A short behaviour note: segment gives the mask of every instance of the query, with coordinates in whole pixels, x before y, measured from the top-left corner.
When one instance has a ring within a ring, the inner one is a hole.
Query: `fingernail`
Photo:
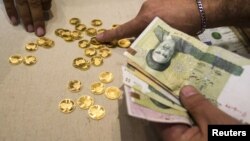
[[[34,30],[34,29],[33,25],[29,24],[27,27],[27,31],[29,32],[33,32]]]
[[[97,41],[98,40],[102,40],[104,34],[102,33],[98,34],[96,36]]]
[[[17,18],[13,16],[10,18],[12,24],[15,25],[17,25],[18,21],[17,23]]]
[[[189,97],[198,93],[196,89],[194,87],[190,86],[184,86],[181,90],[181,94],[186,97]]]
[[[43,36],[45,34],[45,30],[41,27],[38,27],[36,31],[36,35],[39,36]]]

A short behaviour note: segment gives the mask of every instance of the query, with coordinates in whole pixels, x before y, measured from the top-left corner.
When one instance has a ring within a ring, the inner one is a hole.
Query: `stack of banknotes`
[[[150,121],[166,123],[179,123],[192,124],[193,122],[188,113],[179,100],[179,93],[181,88],[186,85],[192,85],[200,91],[206,98],[223,111],[244,123],[250,123],[250,60],[219,47],[206,45],[197,39],[173,28],[166,24],[160,18],[156,17],[124,54],[128,58],[127,65],[122,67],[125,93],[128,111],[129,115]]]

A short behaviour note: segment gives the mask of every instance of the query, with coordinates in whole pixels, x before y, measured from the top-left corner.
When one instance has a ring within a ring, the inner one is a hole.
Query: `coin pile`
[[[88,95],[83,95],[76,100],[76,102],[70,99],[63,99],[59,104],[59,108],[61,112],[66,113],[71,113],[75,108],[76,103],[79,107],[79,108],[84,110],[88,110],[88,113],[89,117],[95,120],[99,120],[103,118],[104,118],[106,112],[104,107],[100,105],[96,104],[94,98]],[[105,71],[107,72],[102,72],[99,74],[99,78],[100,82],[96,82],[92,84],[90,89],[92,93],[96,95],[100,95],[104,93],[105,97],[112,100],[119,99],[121,95],[121,92],[119,88],[112,86],[105,89],[105,84],[109,83],[113,81],[114,77],[112,73]],[[69,81],[68,86],[69,91],[74,92],[78,92],[80,91],[82,87],[82,83],[78,80],[71,80],[73,81]],[[79,64],[83,62],[85,62],[80,59],[76,61],[76,64]]]
[[[25,50],[29,51],[30,52],[36,51],[39,48],[37,47],[49,48],[53,47],[55,43],[54,42],[54,41],[46,37],[40,37],[34,42],[30,42],[25,45]],[[26,65],[32,65],[36,64],[37,60],[38,59],[34,56],[32,55],[25,56],[17,55],[13,55],[9,57],[9,63],[15,65],[21,64],[22,63]]]

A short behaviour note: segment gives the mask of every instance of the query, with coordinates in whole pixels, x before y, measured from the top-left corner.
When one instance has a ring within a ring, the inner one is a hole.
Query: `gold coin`
[[[55,34],[60,37],[61,37],[62,33],[64,30],[63,28],[59,28],[55,30]]]
[[[91,62],[94,66],[98,66],[102,65],[103,61],[103,58],[100,56],[94,56],[91,58]]]
[[[46,40],[45,44],[42,46],[45,48],[50,48],[54,46],[55,44],[53,40]]]
[[[88,108],[94,104],[94,99],[90,96],[84,96],[80,97],[77,101],[77,103],[81,109],[90,109]]]
[[[71,18],[69,22],[71,23],[69,24],[76,25],[80,24],[80,19],[76,18]]]
[[[69,81],[68,85],[68,89],[72,92],[79,92],[81,90],[82,86],[81,82],[78,80],[71,80],[73,81]]]
[[[70,113],[74,111],[75,107],[75,105],[74,101],[73,101],[70,99],[66,99],[62,100],[59,104],[59,108],[61,112],[66,113]]]
[[[87,35],[93,37],[91,36],[96,36],[97,34],[97,30],[94,28],[87,28],[86,33]]]
[[[75,30],[81,31],[85,31],[87,27],[85,26],[87,25],[82,24],[78,24],[75,26]]]
[[[91,48],[92,47],[96,49],[99,49],[103,47],[103,45],[95,45],[91,44]]]
[[[82,40],[78,42],[78,46],[81,48],[87,48],[90,44],[91,43],[87,40]]]
[[[84,51],[86,56],[90,57],[95,55],[96,53],[96,49],[92,47],[88,47],[90,48],[86,48],[85,51]]]
[[[99,80],[104,83],[109,83],[113,81],[114,77],[112,73],[110,72],[101,72],[99,75]]]
[[[111,50],[109,48],[103,47],[105,48],[101,48],[99,51],[99,55],[104,58],[106,58],[111,55]]]
[[[71,31],[67,29],[64,29],[61,33],[61,37],[64,37],[62,38],[66,37],[70,37],[71,35]]]
[[[78,40],[82,38],[82,33],[79,31],[73,31],[72,30],[71,35],[74,40]]]
[[[93,83],[91,86],[91,92],[94,94],[99,95],[103,93],[105,89],[105,88],[104,84],[100,82],[95,82],[97,83]]]
[[[98,29],[97,31],[97,35],[98,34],[102,33],[107,30],[105,29]]]
[[[46,42],[47,38],[43,37],[39,37],[36,42],[38,46],[44,46]]]
[[[90,40],[90,43],[94,45],[100,45],[100,43],[101,42],[97,41],[96,37],[92,37]]]
[[[37,61],[36,57],[34,56],[25,56],[24,59],[23,63],[26,65],[32,65],[36,63]]]
[[[103,118],[105,115],[105,110],[103,106],[97,105],[93,105],[89,108],[88,113],[88,114],[92,119],[97,120],[99,120]]]
[[[79,57],[73,60],[73,66],[78,69],[83,70],[88,70],[90,67],[90,62],[81,57]]]
[[[66,36],[68,37],[63,37],[63,39],[67,42],[73,42],[74,40],[72,36]]]
[[[19,55],[13,55],[9,57],[9,62],[14,65],[15,65],[19,64],[23,62],[23,57]]]
[[[98,19],[94,19],[91,21],[91,25],[94,26],[101,26],[102,25],[102,21]]]
[[[35,43],[31,43],[33,42],[29,43],[25,45],[25,49],[28,51],[35,51],[39,48],[37,48],[37,44]]]
[[[119,40],[118,41],[118,46],[123,48],[127,48],[130,47],[131,43],[130,40],[126,39],[121,39]]]
[[[115,87],[111,86],[113,87],[110,87],[106,88],[105,92],[105,96],[109,99],[114,100],[120,98],[121,94],[121,92],[119,88]]]

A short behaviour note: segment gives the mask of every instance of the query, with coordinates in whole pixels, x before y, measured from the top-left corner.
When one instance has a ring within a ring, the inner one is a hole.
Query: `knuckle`
[[[36,8],[40,6],[41,6],[41,1],[39,0],[28,0],[30,6]]]
[[[16,0],[16,4],[19,5],[25,5],[27,2],[27,0]]]

